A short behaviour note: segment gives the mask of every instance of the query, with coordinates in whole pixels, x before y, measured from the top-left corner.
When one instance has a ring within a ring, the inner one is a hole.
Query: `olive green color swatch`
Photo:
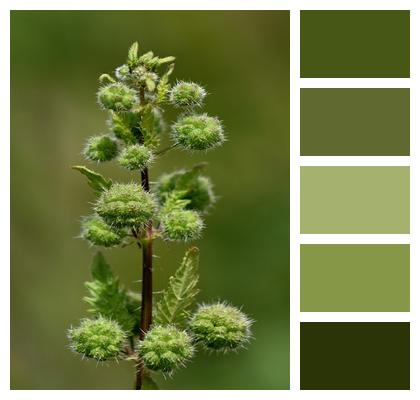
[[[410,312],[410,245],[390,244],[346,244],[342,245],[332,244],[323,245],[313,244],[305,244],[300,246],[300,308],[302,312]]]
[[[300,336],[300,385],[302,390],[408,390],[410,386],[410,326],[408,322],[307,322],[301,323]]]
[[[410,76],[410,11],[401,10],[307,10],[301,11],[300,20],[300,65],[302,78],[406,78]]]
[[[406,88],[369,88],[309,89],[305,88],[300,90],[300,155],[305,156],[410,156],[410,90]]]
[[[300,198],[300,230],[302,234],[408,234],[410,230],[410,191],[409,182],[410,174],[409,167],[398,166],[362,167],[301,167]]]

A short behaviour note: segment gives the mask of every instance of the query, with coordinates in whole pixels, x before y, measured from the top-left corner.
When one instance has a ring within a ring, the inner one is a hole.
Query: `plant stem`
[[[143,340],[147,331],[148,331],[152,322],[153,292],[153,268],[152,263],[153,257],[152,238],[153,230],[152,221],[149,221],[146,227],[145,234],[142,240],[142,297],[141,309],[140,330],[139,339]],[[144,375],[144,367],[141,359],[139,359],[136,370],[136,383],[135,387],[137,391],[141,389]],[[150,188],[149,183],[148,170],[146,169],[141,172],[141,183],[145,191],[149,192]]]

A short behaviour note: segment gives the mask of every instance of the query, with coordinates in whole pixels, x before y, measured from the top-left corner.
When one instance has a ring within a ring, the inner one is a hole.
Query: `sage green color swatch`
[[[410,312],[410,246],[405,244],[347,244],[343,245],[331,244],[326,245],[312,244],[306,244],[300,246],[300,311],[306,312]]]
[[[300,155],[305,156],[410,156],[410,90],[406,88],[381,88],[311,89],[304,88],[300,92]]]
[[[306,10],[300,13],[300,65],[302,78],[408,78],[410,74],[410,12],[405,10]]]
[[[305,322],[300,324],[300,387],[304,390],[406,390],[410,389],[410,324],[406,322]]]
[[[399,166],[335,167],[301,167],[300,198],[300,230],[302,234],[408,234],[410,230],[410,174],[409,167]]]

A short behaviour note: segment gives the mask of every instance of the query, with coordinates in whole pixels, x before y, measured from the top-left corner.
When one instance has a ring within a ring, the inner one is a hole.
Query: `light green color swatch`
[[[410,232],[410,189],[409,182],[410,174],[409,167],[390,167],[386,166],[374,167],[301,167],[300,230],[302,234],[406,234]]]
[[[409,245],[382,244],[331,245],[301,245],[300,252],[301,285],[300,292],[300,309],[304,312],[408,312],[410,308],[410,250]]]

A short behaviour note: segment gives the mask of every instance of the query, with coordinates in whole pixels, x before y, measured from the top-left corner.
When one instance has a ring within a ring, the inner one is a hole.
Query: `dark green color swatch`
[[[410,311],[410,246],[403,244],[346,244],[342,245],[332,244],[325,245],[313,244],[306,244],[300,246],[300,307],[302,312],[406,312]]]
[[[410,76],[410,12],[402,10],[313,10],[309,11],[301,11],[300,20],[300,42],[301,78],[336,78],[340,77],[357,78],[369,77],[374,78],[405,78]]]
[[[406,234],[410,233],[410,172],[409,167],[400,166],[360,167],[301,167],[300,225],[301,233],[306,234]]]
[[[312,322],[301,323],[300,338],[300,385],[302,390],[393,390],[405,390],[410,388],[410,324],[405,322],[339,322],[330,323],[320,322],[312,323]]]
[[[410,92],[408,88],[348,89],[317,89],[301,89],[300,96],[300,155],[305,156],[410,156]]]

